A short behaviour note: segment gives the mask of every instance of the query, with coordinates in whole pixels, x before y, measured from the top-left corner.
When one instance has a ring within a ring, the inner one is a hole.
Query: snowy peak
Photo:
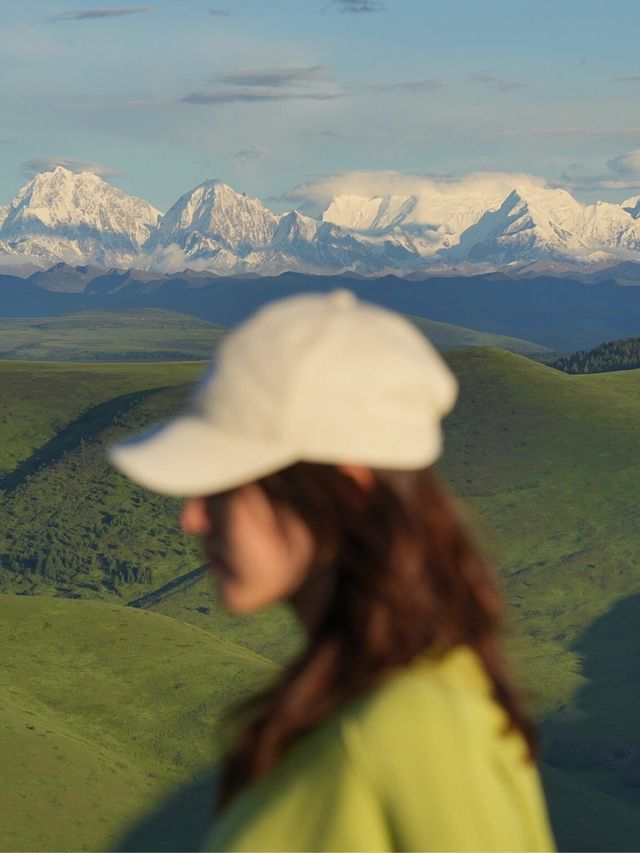
[[[54,233],[62,228],[66,236],[86,237],[88,232],[126,236],[133,244],[141,246],[157,223],[160,213],[148,203],[127,194],[108,184],[96,175],[87,172],[75,173],[59,166],[52,171],[38,174],[21,190],[11,204],[2,228],[2,236],[10,241],[20,237],[30,236],[33,232],[43,234],[47,232]]]
[[[585,245],[592,245],[600,247],[623,248],[634,250],[640,248],[640,219],[633,217],[633,209],[627,210],[621,205],[604,202],[598,202],[585,207],[583,212],[582,235]]]
[[[517,260],[564,257],[572,251],[582,252],[584,247],[581,237],[582,206],[566,190],[527,186],[514,188],[497,210],[486,212],[475,224],[464,231],[460,238],[460,245],[454,255],[476,262],[510,263]]]
[[[150,243],[150,247],[175,243],[184,249],[196,239],[202,238],[201,242],[208,245],[210,251],[215,251],[216,247],[235,252],[245,253],[258,246],[266,246],[271,240],[277,227],[279,218],[269,210],[257,199],[249,198],[215,178],[204,182],[189,192],[180,197],[161,220],[156,233]]]
[[[272,241],[273,246],[290,248],[293,244],[309,243],[315,238],[322,223],[295,210],[287,214],[283,215],[280,219],[274,234]]]
[[[366,197],[354,195],[341,195],[333,198],[327,209],[323,212],[323,221],[332,223],[352,230],[380,232],[392,229],[402,224],[415,207],[417,200],[415,196],[401,196],[395,195],[380,197]]]

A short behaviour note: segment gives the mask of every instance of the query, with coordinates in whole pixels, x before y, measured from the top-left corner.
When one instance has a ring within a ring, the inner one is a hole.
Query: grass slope
[[[172,387],[150,388],[148,393],[123,411],[116,409],[101,420],[84,417],[63,428],[69,438],[47,463],[32,471],[30,458],[0,480],[0,517],[0,591],[12,593],[107,599],[126,604],[202,564],[203,556],[196,541],[180,534],[177,524],[180,502],[141,489],[117,474],[106,461],[104,446],[169,416],[180,407],[190,386],[181,383]],[[252,616],[250,624],[227,613],[218,605],[214,584],[206,576],[186,603],[183,593],[173,595],[153,608],[229,637],[278,661],[288,658],[299,643],[297,624],[286,608]],[[146,371],[152,384],[160,374],[161,365],[124,365],[100,365],[98,375],[128,382],[132,374],[138,382]],[[193,379],[203,365],[166,364],[163,382],[185,379],[189,371]],[[54,374],[60,384],[75,382],[76,367],[56,365]],[[18,376],[39,374],[39,365],[14,365]],[[13,383],[18,399],[22,393],[22,382]],[[83,379],[93,370],[85,367],[79,372]],[[15,429],[19,429],[20,418],[16,416]]]
[[[130,760],[125,751],[103,747],[77,734],[73,726],[49,709],[34,711],[30,697],[13,695],[18,691],[6,689],[0,691],[0,744],[4,767],[0,780],[0,850],[78,850],[93,849],[118,840],[120,826],[135,818],[136,803],[150,801],[156,778]]]
[[[635,602],[640,591],[640,532],[635,524],[637,484],[640,473],[640,370],[572,377],[509,353],[481,349],[448,357],[462,384],[460,403],[447,422],[447,447],[439,468],[480,518],[485,540],[501,568],[505,588],[515,616],[513,648],[523,662],[523,678],[543,725],[546,761],[590,787],[640,810],[640,776],[636,745],[640,739],[640,723],[632,710],[638,697],[634,672],[636,655],[628,637],[636,616]],[[560,817],[574,806],[555,803]],[[558,796],[565,796],[569,788],[560,788]]]
[[[123,827],[209,765],[220,750],[226,730],[221,727],[220,710],[276,674],[276,664],[228,641],[181,622],[149,612],[92,601],[53,600],[42,597],[0,596],[0,641],[2,645],[0,709],[0,742],[4,769],[0,779],[3,819],[0,823],[0,848],[4,850],[96,850],[115,843]]]
[[[209,358],[215,345],[225,332],[223,328],[196,317],[157,309],[144,308],[130,309],[123,308],[83,311],[52,318],[0,319],[0,359],[79,361],[118,361],[201,360]]]
[[[81,311],[52,318],[0,318],[0,359],[11,360],[92,362],[123,361],[206,360],[226,332],[224,328],[191,315],[150,308],[122,308]],[[481,346],[493,346],[539,358],[552,358],[553,352],[540,344],[500,335],[485,333],[459,326],[425,319],[416,315],[407,315],[430,339],[437,348],[442,350]]]
[[[0,412],[0,476],[10,472],[37,449],[41,449],[63,429],[89,415],[94,407],[113,401],[113,417],[120,411],[118,400],[128,395],[193,381],[202,369],[202,364],[183,363],[98,365],[73,365],[53,362],[39,363],[0,361],[0,391],[2,404]],[[79,435],[92,430],[89,423],[79,429]]]
[[[552,350],[540,344],[517,338],[483,332],[461,326],[425,319],[416,315],[405,315],[427,336],[437,349],[443,351],[476,347],[492,347],[514,352],[541,360],[551,359],[554,355]]]
[[[509,352],[491,348],[451,352],[445,356],[460,379],[460,403],[446,422],[445,454],[437,467],[471,509],[483,532],[483,541],[499,565],[514,615],[512,647],[524,661],[522,675],[544,726],[545,759],[566,783],[550,787],[562,842],[568,850],[577,836],[574,819],[581,803],[595,797],[605,811],[614,802],[630,819],[611,834],[611,849],[633,848],[630,832],[640,805],[635,764],[640,727],[636,719],[635,652],[628,639],[636,619],[636,596],[640,595],[640,535],[634,522],[640,464],[640,371],[570,376]],[[159,388],[118,416],[118,423],[100,427],[6,494],[0,508],[5,523],[0,531],[0,559],[26,560],[42,553],[53,553],[50,563],[22,572],[5,565],[0,574],[6,590],[129,601],[198,566],[203,558],[196,547],[177,532],[177,504],[138,489],[110,471],[102,454],[102,444],[159,419],[178,408],[186,387],[178,383],[171,388]],[[269,611],[250,623],[221,612],[207,578],[155,603],[156,610],[224,635],[275,660],[284,660],[298,641],[284,611]],[[127,578],[123,567],[151,567],[153,578]],[[13,365],[34,372],[33,385],[40,383],[36,365]],[[155,376],[159,365],[134,366]]]
[[[520,629],[535,641],[536,653],[545,656],[571,647],[585,628],[618,600],[640,586],[640,572],[635,561],[640,538],[632,519],[640,459],[636,451],[640,437],[640,371],[572,377],[510,353],[479,349],[450,355],[449,360],[461,382],[459,404],[446,422],[447,445],[439,468],[483,521],[496,550],[510,598],[517,610]],[[554,704],[543,697],[548,688],[547,679],[539,678],[541,709],[550,710]],[[567,696],[581,680],[568,674],[565,685]],[[567,700],[557,684],[553,690],[556,703]]]

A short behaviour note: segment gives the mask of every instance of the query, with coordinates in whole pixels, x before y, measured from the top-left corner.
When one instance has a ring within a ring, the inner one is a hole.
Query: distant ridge
[[[564,277],[540,273],[519,278],[500,272],[476,276],[447,275],[404,278],[392,275],[368,278],[351,274],[347,276],[314,276],[291,272],[269,277],[220,276],[202,271],[187,270],[173,275],[116,269],[101,272],[85,284],[83,292],[66,292],[60,289],[59,267],[34,279],[0,275],[0,317],[19,318],[57,316],[76,311],[107,308],[156,309],[189,314],[227,328],[241,322],[262,305],[275,299],[306,292],[324,292],[340,287],[350,289],[361,298],[404,313],[481,332],[533,342],[561,354],[592,348],[604,341],[634,336],[640,332],[640,287],[634,285],[640,264],[620,265],[622,284],[626,281],[632,286],[618,286],[614,268],[610,276],[594,273],[589,279]]]

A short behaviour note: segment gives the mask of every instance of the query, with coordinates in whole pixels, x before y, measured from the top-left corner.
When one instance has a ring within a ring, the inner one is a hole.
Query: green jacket
[[[548,851],[555,850],[537,770],[525,760],[526,746],[519,733],[502,734],[506,718],[501,708],[491,699],[489,682],[483,666],[473,651],[461,646],[439,659],[424,654],[369,692],[350,701],[324,723],[296,741],[270,774],[242,790],[215,821],[203,848],[208,851]]]

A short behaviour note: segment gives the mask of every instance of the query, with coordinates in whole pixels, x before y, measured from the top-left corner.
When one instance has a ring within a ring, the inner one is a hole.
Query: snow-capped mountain
[[[625,210],[623,205],[618,205],[600,201],[583,209],[581,235],[583,243],[587,246],[592,246],[627,249],[634,251],[640,251],[640,197],[638,197],[636,210]]]
[[[191,191],[182,195],[162,218],[146,248],[150,251],[175,244],[191,258],[215,257],[222,249],[241,257],[255,250],[270,245],[280,219],[259,201],[238,193],[222,182],[214,179],[204,182]]]
[[[416,206],[418,199],[414,196],[405,197],[396,195],[370,198],[352,195],[343,195],[334,198],[323,214],[323,221],[332,223],[355,231],[387,231],[410,221],[408,218]]]
[[[108,184],[96,175],[85,172],[77,174],[59,166],[52,171],[38,174],[21,190],[11,203],[0,229],[0,239],[8,244],[14,254],[31,256],[52,262],[65,261],[75,265],[90,261],[104,265],[130,265],[157,224],[160,212],[147,202],[131,196]]]
[[[528,186],[515,188],[497,210],[484,213],[476,223],[468,228],[460,235],[458,247],[448,254],[472,261],[504,264],[522,260],[550,258],[584,252],[585,248],[582,238],[582,224],[583,208],[569,193],[561,189],[546,189]]]
[[[550,188],[543,180],[532,176],[482,173],[469,184],[444,181],[405,195],[339,195],[329,200],[320,220],[295,210],[278,216],[260,201],[240,193],[218,180],[208,180],[183,195],[163,216],[147,202],[127,195],[90,173],[75,174],[61,167],[37,176],[22,189],[7,209],[0,208],[0,257],[39,259],[43,265],[59,262],[174,272],[187,267],[222,274],[274,275],[286,271],[329,274],[353,272],[368,276],[400,271],[411,273],[439,269],[515,265],[530,268],[533,263],[605,264],[640,258],[640,195],[619,204],[603,202],[584,206],[565,190]]]
[[[365,234],[338,226],[329,221],[318,221],[304,215],[298,211],[293,211],[281,218],[272,242],[273,247],[289,253],[314,264],[321,269],[353,269],[364,274],[378,270],[389,264],[395,259],[399,266],[411,267],[417,260],[416,253],[406,248],[400,240],[389,237]]]

